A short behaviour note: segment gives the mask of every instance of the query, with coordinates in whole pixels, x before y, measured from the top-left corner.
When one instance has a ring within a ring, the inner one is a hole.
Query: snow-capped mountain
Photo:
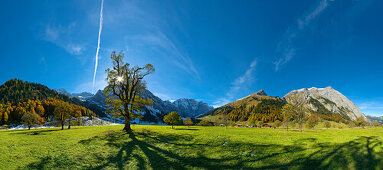
[[[213,107],[204,102],[193,99],[179,99],[172,102],[167,100],[163,100],[156,96],[148,90],[144,90],[140,95],[142,98],[149,99],[153,100],[153,106],[146,106],[143,110],[143,120],[151,122],[162,122],[163,116],[173,111],[175,111],[183,117],[195,117],[199,115],[204,114],[213,109]],[[74,94],[67,93],[65,89],[61,89],[57,92],[67,95],[71,97],[75,97],[90,105],[94,106],[98,106],[102,110],[106,110],[107,107],[104,99],[108,98],[104,94],[102,90],[98,90],[96,94],[93,95],[86,92]]]
[[[72,94],[71,93],[72,97],[76,97],[80,99],[82,101],[84,101],[89,98],[94,96],[94,94],[87,92],[83,92],[81,93],[73,93]]]
[[[184,98],[182,99],[175,100],[175,101],[171,103],[175,106],[177,112],[180,113],[181,116],[186,117],[196,117],[202,114],[204,114],[208,112],[214,108],[206,103],[201,101],[197,101],[194,99],[186,99]]]

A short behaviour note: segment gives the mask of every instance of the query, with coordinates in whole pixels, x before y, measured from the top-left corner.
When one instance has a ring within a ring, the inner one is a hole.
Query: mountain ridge
[[[340,114],[343,118],[348,119],[354,120],[361,116],[367,120],[369,120],[366,117],[354,103],[341,93],[330,86],[323,88],[310,87],[312,88],[304,88],[292,91],[287,94],[283,97],[287,102],[291,102],[293,95],[308,102],[305,106],[315,113],[324,114]]]
[[[201,116],[202,117],[208,116],[229,115],[229,119],[233,121],[246,121],[250,116],[254,116],[260,121],[267,122],[269,121],[282,120],[282,117],[280,113],[282,107],[286,102],[282,99],[278,97],[267,96],[266,92],[263,90],[258,91],[245,97],[234,101],[214,109],[206,114]]]
[[[149,99],[153,100],[153,106],[146,106],[143,110],[143,120],[145,121],[162,122],[163,116],[173,111],[175,111],[183,117],[195,117],[199,115],[203,114],[213,109],[213,107],[202,101],[198,101],[194,99],[181,98],[176,100],[172,102],[168,100],[163,100],[155,95],[151,92],[146,89],[139,94],[142,98]],[[103,90],[98,90],[93,96],[89,97],[85,97],[79,98],[78,95],[70,94],[74,97],[84,101],[91,104],[96,105],[105,110],[106,110],[107,106],[106,107],[105,99],[108,97],[104,95]],[[60,92],[65,92],[64,90],[60,90]],[[78,93],[83,95],[84,93]]]

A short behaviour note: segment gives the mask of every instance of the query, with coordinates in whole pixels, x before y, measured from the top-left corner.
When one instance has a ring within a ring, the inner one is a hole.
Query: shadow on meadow
[[[124,169],[129,168],[130,163],[134,160],[136,168],[143,169],[150,167],[154,169],[180,169],[191,168],[214,169],[319,169],[382,169],[382,152],[376,152],[381,150],[382,142],[375,136],[361,136],[354,140],[344,143],[339,144],[318,142],[316,138],[308,138],[295,141],[293,145],[261,144],[234,142],[229,139],[216,140],[201,142],[189,135],[167,134],[162,134],[150,131],[136,132],[130,135],[121,132],[111,131],[107,131],[105,134],[78,142],[84,145],[98,145],[101,141],[105,146],[118,150],[106,157],[95,154],[93,155],[99,164],[86,167],[90,169],[101,169],[113,167],[119,169]],[[81,166],[78,161],[67,158],[64,154],[63,158],[48,158],[44,157],[39,161],[31,164],[27,167],[41,169],[48,167],[44,164],[49,164],[49,167],[76,167]],[[206,156],[205,152],[214,154],[214,156]],[[61,161],[69,159],[68,163]],[[167,148],[168,145],[171,149]]]
[[[9,134],[12,135],[39,135],[43,134],[46,135],[44,134],[52,132],[63,131],[60,129],[40,129],[42,130],[38,129],[34,129],[30,130],[24,130],[17,132],[19,131],[15,131]]]

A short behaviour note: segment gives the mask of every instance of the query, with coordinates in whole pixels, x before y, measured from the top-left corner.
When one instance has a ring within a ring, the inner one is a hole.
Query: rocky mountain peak
[[[355,104],[342,94],[338,91],[334,89],[330,86],[324,88],[319,88],[313,87],[308,89],[306,88],[301,89],[292,91],[285,95],[285,99],[289,102],[294,98],[291,97],[295,96],[299,98],[303,101],[307,101],[306,108],[309,108],[310,110],[319,114],[330,113],[338,114],[346,119],[356,120],[356,118],[361,116],[368,120],[365,116]]]
[[[267,96],[266,92],[262,89],[263,90],[261,90],[254,94],[262,96]]]

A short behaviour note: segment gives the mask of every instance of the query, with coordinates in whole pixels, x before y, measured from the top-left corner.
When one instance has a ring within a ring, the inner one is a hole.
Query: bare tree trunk
[[[62,123],[62,129],[60,130],[64,130],[64,121],[60,122]]]
[[[71,120],[69,120],[68,125],[68,129],[72,128],[71,127]]]
[[[131,133],[132,131],[131,127],[130,126],[130,121],[128,117],[125,117],[125,126],[123,130],[128,133]]]
[[[302,123],[299,123],[299,132],[302,132]]]
[[[28,126],[28,130],[30,130],[31,126]]]

